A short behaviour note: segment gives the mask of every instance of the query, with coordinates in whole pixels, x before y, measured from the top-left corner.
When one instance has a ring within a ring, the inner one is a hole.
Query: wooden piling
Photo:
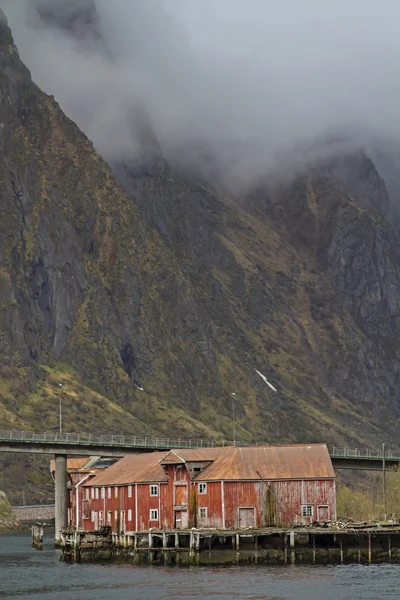
[[[225,563],[238,564],[245,556],[255,562],[283,560],[287,563],[295,564],[297,557],[307,559],[310,564],[318,564],[320,556],[320,540],[325,532],[321,530],[307,531],[270,529],[266,530],[252,531],[250,535],[248,530],[235,530],[228,532],[192,529],[184,531],[160,531],[156,530],[131,533],[125,536],[108,532],[86,532],[79,530],[62,530],[62,544],[63,560],[74,562],[86,561],[98,558],[102,560],[132,560],[136,563],[160,561],[185,564],[216,563],[220,560]],[[385,531],[382,529],[332,532],[329,541],[329,548],[321,551],[321,558],[326,558],[332,562],[344,563],[344,555],[346,550],[346,560],[371,563],[377,559],[373,542],[376,538],[384,547],[386,557],[393,562],[399,559],[396,550],[400,534],[400,527],[396,530]],[[37,525],[32,528],[32,546],[41,550],[43,541],[43,528]],[[272,536],[280,535],[280,551],[270,551],[277,546]],[[308,544],[304,554],[301,546],[297,548],[298,541],[302,544]],[[261,545],[259,541],[260,534],[263,538]]]
[[[289,538],[290,536],[291,559],[291,563],[294,564],[295,564],[295,533],[294,531],[290,531]]]
[[[371,532],[368,532],[368,561],[370,565],[372,561],[372,555],[371,538]]]
[[[33,525],[31,529],[32,535],[32,547],[36,549],[37,550],[43,550],[43,539],[44,531],[42,526],[38,525]]]

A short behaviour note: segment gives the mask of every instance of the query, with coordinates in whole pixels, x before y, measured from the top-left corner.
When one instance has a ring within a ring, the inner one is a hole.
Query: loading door
[[[330,520],[329,519],[329,507],[326,505],[319,505],[317,511],[317,515],[318,521]]]
[[[187,505],[188,501],[188,491],[187,484],[183,484],[185,485],[176,485],[175,488],[175,505],[179,506],[186,505]]]
[[[238,527],[241,528],[255,527],[256,523],[255,522],[255,507],[247,507],[245,508],[238,508]]]
[[[180,511],[175,511],[175,528],[178,529],[187,529],[188,527],[188,511],[186,510],[178,510]]]

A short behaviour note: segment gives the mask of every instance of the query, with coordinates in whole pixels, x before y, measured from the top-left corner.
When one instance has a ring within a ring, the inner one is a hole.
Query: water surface
[[[340,566],[306,566],[206,567],[193,567],[187,568],[127,565],[71,565],[59,562],[59,553],[52,548],[52,535],[45,537],[44,552],[39,552],[30,548],[30,535],[26,533],[0,535],[0,598],[25,600],[239,600],[400,600],[400,565]]]

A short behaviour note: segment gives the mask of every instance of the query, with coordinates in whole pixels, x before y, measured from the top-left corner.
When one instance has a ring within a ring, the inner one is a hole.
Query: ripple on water
[[[30,534],[0,535],[0,598],[24,600],[122,600],[270,600],[382,600],[398,600],[400,596],[398,589],[398,578],[400,574],[400,565],[377,565],[365,566],[359,565],[314,567],[300,566],[272,567],[262,566],[248,567],[176,568],[124,565],[69,565],[58,561],[58,554],[52,547],[51,537],[45,539],[44,552],[38,552],[30,548]]]

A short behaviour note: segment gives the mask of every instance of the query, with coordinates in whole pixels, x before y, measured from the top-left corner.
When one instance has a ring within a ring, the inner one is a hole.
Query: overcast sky
[[[103,154],[114,157],[134,149],[128,134],[132,105],[143,102],[152,118],[157,135],[164,149],[203,137],[223,154],[239,148],[246,168],[262,169],[272,156],[304,139],[323,134],[328,130],[367,129],[383,134],[400,133],[400,37],[399,33],[400,7],[398,0],[266,0],[95,0],[103,35],[114,60],[101,43],[79,42],[55,29],[39,27],[33,13],[34,1],[65,7],[87,4],[87,0],[0,0],[6,13],[22,58],[31,70],[35,80],[48,94],[54,94],[67,114],[77,121]]]

